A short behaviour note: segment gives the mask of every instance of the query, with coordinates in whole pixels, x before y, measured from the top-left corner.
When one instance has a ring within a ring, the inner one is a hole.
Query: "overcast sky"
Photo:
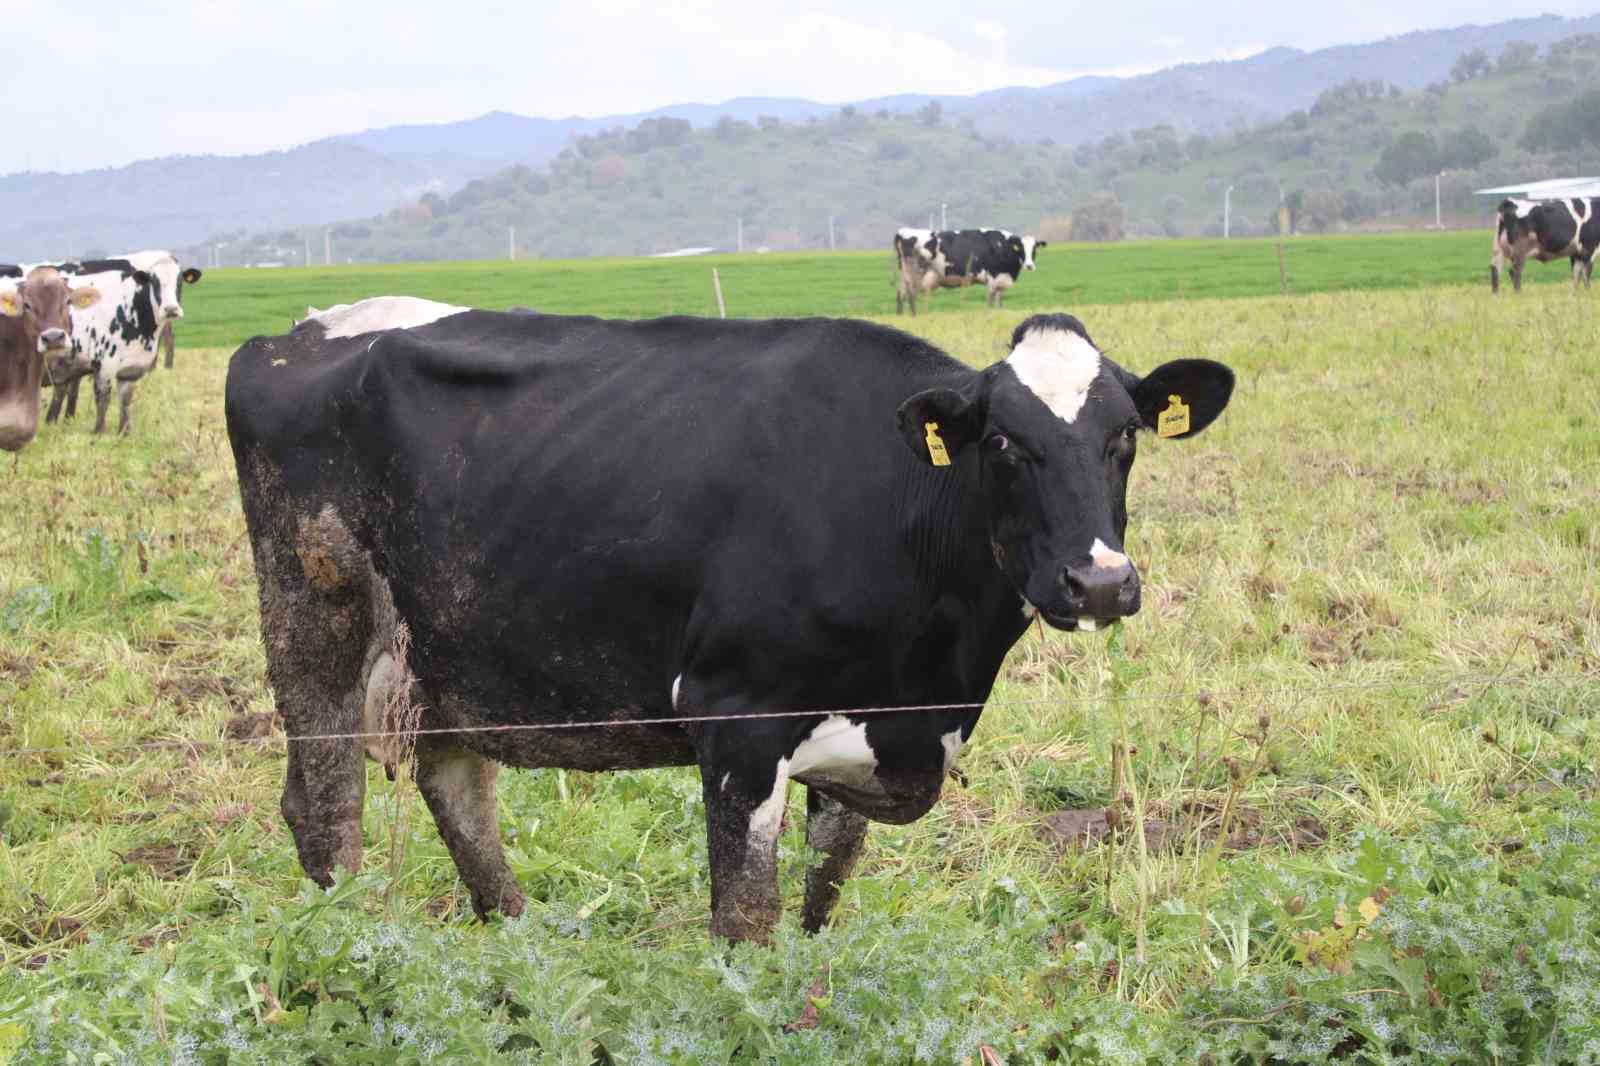
[[[858,0],[549,0],[425,5],[398,0],[121,0],[115,4],[0,0],[6,55],[0,66],[8,136],[0,153],[0,174],[21,169],[83,169],[178,153],[246,153],[288,147],[333,134],[398,123],[450,121],[497,109],[549,117],[629,113],[678,102],[716,102],[736,96],[795,96],[832,103],[900,92],[967,93],[1009,85],[1042,85],[1087,73],[1139,73],[1181,62],[1243,56],[1277,44],[1312,49],[1425,29],[1551,13],[1570,16],[1595,11],[1597,0],[1454,0],[1191,3],[1177,0],[1132,0],[1120,4],[1071,0],[921,0],[875,4]]]

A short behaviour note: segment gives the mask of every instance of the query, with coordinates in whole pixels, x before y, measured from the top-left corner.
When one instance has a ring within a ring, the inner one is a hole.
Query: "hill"
[[[680,119],[650,119],[635,128],[582,136],[545,168],[511,167],[446,196],[430,193],[393,211],[334,229],[336,258],[363,261],[503,258],[512,227],[520,254],[550,257],[653,254],[684,247],[757,248],[784,250],[829,247],[829,219],[836,247],[883,248],[894,227],[936,220],[942,203],[949,225],[1000,225],[1053,239],[1222,235],[1224,192],[1231,187],[1233,236],[1275,233],[1280,202],[1290,209],[1296,230],[1321,231],[1358,226],[1413,226],[1433,218],[1434,175],[1444,169],[1441,206],[1462,223],[1477,223],[1487,210],[1469,190],[1504,181],[1573,171],[1600,172],[1600,137],[1563,136],[1536,148],[1521,145],[1544,113],[1530,101],[1548,102],[1557,114],[1600,69],[1600,39],[1580,35],[1540,52],[1530,43],[1510,43],[1494,60],[1479,49],[1456,59],[1453,78],[1410,92],[1379,81],[1350,81],[1323,91],[1308,107],[1250,129],[1217,136],[1185,135],[1166,123],[1080,145],[1017,142],[983,133],[971,116],[948,116],[934,103],[911,115],[846,107],[830,117],[791,124],[767,117],[753,125],[725,117],[707,131]],[[303,241],[293,234],[243,250],[264,259],[294,259]]]
[[[272,239],[249,241],[244,255],[257,258],[269,243],[304,256],[302,228],[322,225],[379,214],[430,192],[442,198],[510,166],[542,167],[582,138],[669,118],[706,131],[725,119],[751,124],[775,120],[787,127],[839,119],[841,108],[806,100],[753,97],[716,104],[682,104],[634,115],[543,120],[496,111],[464,122],[389,127],[334,137],[288,150],[243,157],[171,157],[79,174],[25,173],[0,176],[0,201],[8,206],[0,226],[0,258],[27,260],[154,245],[178,247],[235,243],[247,230]],[[789,229],[817,238],[830,210],[876,226],[889,216],[924,218],[927,205],[960,200],[969,219],[1000,206],[1002,215],[1071,201],[1093,190],[1093,181],[1058,182],[1035,195],[1011,195],[1007,174],[972,173],[963,136],[989,147],[1007,140],[1077,148],[1161,126],[1177,137],[1230,135],[1309,107],[1331,86],[1358,79],[1413,89],[1445,79],[1457,56],[1480,47],[1496,55],[1507,41],[1540,45],[1600,27],[1600,16],[1572,20],[1544,17],[1420,32],[1376,42],[1304,52],[1279,47],[1240,61],[1191,64],[1133,78],[1082,77],[1039,89],[1008,88],[966,97],[905,94],[847,104],[871,123],[936,110],[959,137],[928,157],[930,162],[958,160],[960,181],[918,182],[897,202],[876,207],[856,195],[842,201],[836,179],[826,196],[810,196],[757,240],[789,246]],[[691,208],[673,208],[678,224],[629,222],[638,239],[599,241],[593,250],[633,251],[701,242],[725,245],[734,241]],[[1163,192],[1151,207],[1132,189],[1135,231],[1157,233],[1203,225],[1196,210],[1168,211]],[[486,254],[505,245],[503,231],[492,246],[453,240],[448,249],[412,247],[410,255]],[[906,183],[910,166],[858,179]],[[1192,187],[1173,191],[1189,205],[1215,198]],[[1023,160],[1063,169],[1056,151]],[[765,199],[790,196],[782,187],[764,191]],[[860,146],[859,128],[854,122],[846,142]],[[803,154],[794,162],[811,171],[815,161]],[[1000,184],[967,191],[993,176]],[[844,146],[839,163],[859,154]],[[721,153],[708,147],[709,158],[725,163]],[[584,251],[568,240],[559,251]],[[641,205],[659,214],[660,202]]]

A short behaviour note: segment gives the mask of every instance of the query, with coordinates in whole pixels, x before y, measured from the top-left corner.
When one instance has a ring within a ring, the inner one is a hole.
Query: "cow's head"
[[[965,389],[932,389],[910,397],[898,410],[900,429],[909,446],[925,461],[941,466],[940,442],[951,464],[976,464],[994,557],[1027,602],[1057,629],[1087,628],[1137,612],[1141,601],[1138,574],[1122,549],[1127,520],[1126,488],[1140,430],[1180,440],[1199,433],[1223,411],[1231,396],[1235,376],[1224,364],[1189,358],[1164,364],[1141,379],[1103,357],[1076,317],[1060,314],[1032,316],[1015,329],[1010,357],[978,374]]]
[[[70,349],[72,329],[71,308],[85,308],[100,300],[100,292],[91,285],[71,287],[67,277],[51,266],[38,266],[21,279],[0,279],[0,315],[13,320],[10,329],[0,334],[0,448],[17,452],[31,440],[37,429],[40,384],[45,358],[65,355]]]
[[[1525,253],[1536,250],[1538,242],[1534,214],[1539,205],[1535,202],[1518,200],[1507,198],[1498,205],[1497,239],[1506,254],[1510,255],[1520,251]]]
[[[1014,252],[1021,257],[1022,269],[1031,271],[1036,269],[1035,254],[1036,250],[1046,246],[1047,242],[1029,235],[1019,237],[1013,236],[1011,240]]]
[[[182,268],[176,256],[166,255],[151,262],[141,263],[151,278],[155,313],[159,325],[181,318],[184,314],[181,302],[184,286],[198,283],[203,273],[197,268]]]

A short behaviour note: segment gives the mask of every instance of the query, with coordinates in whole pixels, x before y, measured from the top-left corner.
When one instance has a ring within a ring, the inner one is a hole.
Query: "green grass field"
[[[304,884],[277,807],[283,761],[263,680],[254,581],[220,405],[227,355],[247,332],[280,327],[300,305],[397,290],[476,304],[622,313],[706,310],[705,261],[211,273],[191,295],[176,367],[144,382],[134,437],[95,439],[83,424],[49,428],[4,470],[0,581],[0,1063],[180,1062],[979,1063],[986,1045],[1005,1063],[1595,1063],[1600,1051],[1600,370],[1593,303],[1549,285],[1490,301],[1475,234],[1454,287],[1219,300],[1110,305],[1203,277],[1232,296],[1278,285],[1272,245],[1064,249],[1016,291],[1015,311],[949,310],[901,323],[979,365],[995,360],[1024,309],[1067,305],[1133,370],[1184,354],[1225,360],[1240,373],[1233,408],[1197,441],[1145,445],[1132,481],[1128,548],[1145,577],[1145,609],[1114,636],[1033,632],[1019,645],[939,807],[912,826],[875,826],[831,929],[814,939],[798,932],[803,802],[793,795],[781,861],[788,914],[772,948],[728,948],[705,937],[708,892],[699,787],[694,771],[501,774],[501,827],[530,908],[519,921],[476,924],[443,846],[413,789],[370,771],[365,871],[328,894]],[[722,260],[730,301],[741,312],[882,310],[889,294],[887,255]],[[1453,234],[1424,241],[1292,242],[1292,283],[1436,282]],[[1126,831],[1079,847],[1058,832],[1111,805]],[[1391,263],[1378,275],[1334,261],[1344,247]]]
[[[375,295],[404,294],[492,309],[525,306],[554,313],[641,317],[672,313],[716,315],[710,270],[719,271],[730,316],[889,315],[895,310],[891,252],[884,252],[798,253],[680,258],[452,263],[267,270],[217,269],[185,292],[184,342],[195,346],[234,346],[253,334],[282,332],[311,305],[321,308]],[[1039,254],[1039,267],[1007,294],[1007,307],[1022,311],[1149,301],[1267,296],[1281,292],[1276,241],[1220,240],[1049,246]],[[1447,285],[1479,285],[1488,292],[1489,233],[1485,230],[1373,236],[1297,237],[1285,243],[1285,275],[1290,293],[1399,289]],[[978,287],[935,294],[935,314],[982,310],[985,293]],[[1526,279],[1541,284],[1571,280],[1564,263],[1527,266]]]

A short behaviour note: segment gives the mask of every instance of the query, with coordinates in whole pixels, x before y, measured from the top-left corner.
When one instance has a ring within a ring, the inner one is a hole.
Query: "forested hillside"
[[[1458,56],[1482,51],[1490,68],[1509,42],[1535,52],[1577,32],[1600,29],[1600,18],[1541,18],[1423,31],[1374,42],[1304,52],[1279,47],[1239,61],[1182,65],[1134,78],[1082,77],[1041,88],[1010,88],[968,96],[896,95],[841,108],[806,100],[741,98],[718,104],[678,104],[630,117],[546,119],[494,112],[466,121],[375,129],[257,156],[172,157],[79,174],[23,173],[0,176],[0,260],[56,258],[144,246],[189,247],[228,262],[302,261],[308,235],[318,254],[324,225],[339,227],[335,257],[497,255],[508,249],[508,228],[521,218],[524,247],[539,254],[647,251],[696,244],[733,247],[740,213],[752,245],[816,247],[825,242],[827,214],[836,215],[835,242],[877,245],[888,220],[926,221],[928,209],[949,202],[952,221],[1004,218],[1025,226],[1078,207],[1100,192],[1119,196],[1134,234],[1192,233],[1220,227],[1220,191],[1236,178],[1243,229],[1259,228],[1275,204],[1278,179],[1348,198],[1350,221],[1370,220],[1371,212],[1416,207],[1416,192],[1399,193],[1367,178],[1391,131],[1470,121],[1490,138],[1520,129],[1525,112],[1569,97],[1579,80],[1567,58],[1548,61],[1507,90],[1524,98],[1492,101],[1493,119],[1470,113],[1474,92],[1448,93]],[[1350,82],[1404,90],[1435,84],[1434,99],[1417,105],[1359,97]],[[648,136],[616,137],[655,118]],[[468,181],[492,175],[488,182],[457,198]],[[1312,201],[1325,216],[1331,198]]]
[[[837,247],[885,247],[894,227],[938,221],[941,203],[950,226],[998,225],[1059,240],[1221,234],[1224,192],[1231,185],[1234,235],[1275,232],[1279,205],[1289,207],[1296,230],[1313,231],[1432,222],[1436,173],[1448,222],[1475,223],[1489,210],[1470,190],[1499,182],[1600,170],[1600,114],[1581,93],[1600,67],[1600,39],[1576,36],[1543,51],[1528,42],[1508,42],[1496,56],[1477,49],[1457,58],[1447,79],[1410,93],[1379,81],[1351,81],[1326,90],[1307,108],[1251,129],[1221,136],[1183,135],[1166,123],[1071,147],[1047,141],[1025,143],[984,134],[969,117],[951,117],[934,101],[911,115],[846,108],[830,118],[787,123],[769,115],[752,124],[726,118],[707,131],[675,118],[579,138],[545,168],[511,167],[447,196],[431,193],[377,217],[342,224],[333,231],[336,259],[387,260],[505,257],[513,226],[520,254],[551,257],[652,254],[694,245],[733,251],[742,233],[745,249],[827,248],[830,215]],[[305,235],[292,229],[259,238],[252,255],[295,262]]]

